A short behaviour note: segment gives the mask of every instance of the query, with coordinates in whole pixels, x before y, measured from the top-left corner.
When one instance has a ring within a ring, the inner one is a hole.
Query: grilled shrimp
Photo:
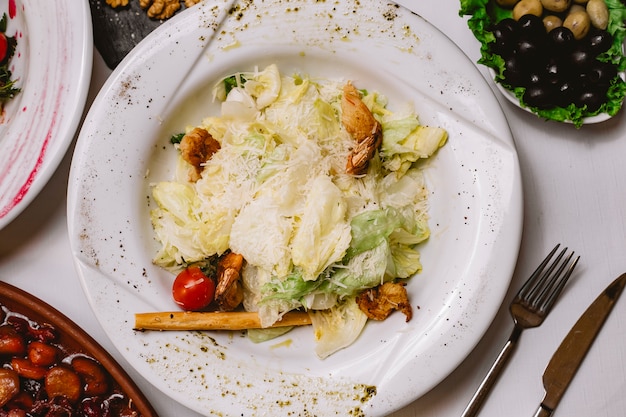
[[[382,128],[380,124],[360,98],[360,92],[349,82],[343,87],[343,94],[341,103],[342,117],[342,123],[346,130],[357,143],[349,155],[346,167],[346,172],[355,175],[366,174],[369,162],[372,158],[382,142]]]
[[[240,274],[243,264],[243,255],[230,252],[219,260],[217,268],[217,284],[215,294],[215,300],[222,311],[229,311],[233,310],[239,306],[243,300],[243,287],[240,278]]]

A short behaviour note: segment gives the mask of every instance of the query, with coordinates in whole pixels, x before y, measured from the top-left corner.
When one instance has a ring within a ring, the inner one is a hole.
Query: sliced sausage
[[[84,391],[86,395],[91,396],[104,395],[109,389],[109,383],[107,375],[103,367],[95,361],[89,358],[81,356],[77,356],[72,360],[71,365],[75,372],[77,372],[84,382]]]
[[[51,399],[58,396],[63,396],[73,403],[77,402],[81,396],[82,393],[81,380],[78,374],[67,366],[59,365],[50,369],[45,376],[45,390],[49,398]]]
[[[19,375],[13,370],[4,368],[0,368],[0,407],[2,407],[7,403],[20,392],[20,382]]]

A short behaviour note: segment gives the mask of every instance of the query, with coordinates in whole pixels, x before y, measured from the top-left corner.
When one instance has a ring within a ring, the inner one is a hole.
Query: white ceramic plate
[[[52,2],[33,0],[0,0],[0,14],[9,12],[9,5],[16,15],[9,19],[7,35],[17,37],[17,50],[11,62],[11,71],[21,92],[6,104],[0,118],[0,230],[13,220],[34,198],[45,185],[60,163],[74,137],[84,109],[91,76],[93,45],[90,10],[87,0],[56,0]]]
[[[143,376],[166,394],[200,413],[226,415],[383,415],[402,407],[434,387],[466,357],[488,328],[504,297],[514,268],[521,236],[522,202],[519,166],[511,134],[498,103],[485,80],[464,54],[445,36],[420,17],[399,6],[370,0],[350,2],[273,1],[261,2],[206,2],[184,11],[151,34],[117,67],[95,100],[80,133],[70,175],[68,207],[70,241],[81,280],[96,315],[117,348]],[[196,125],[219,107],[211,101],[211,85],[224,75],[276,62],[283,73],[297,71],[317,77],[351,80],[357,85],[386,94],[392,107],[413,103],[423,123],[445,127],[451,138],[428,166],[427,177],[430,190],[431,238],[421,249],[424,270],[407,285],[416,316],[407,324],[399,313],[380,323],[369,323],[356,343],[322,361],[315,356],[312,328],[299,328],[281,338],[255,345],[237,333],[163,332],[133,332],[135,312],[177,310],[170,293],[173,276],[150,263],[157,249],[149,219],[150,183],[172,177],[176,153],[168,138],[188,125]]]

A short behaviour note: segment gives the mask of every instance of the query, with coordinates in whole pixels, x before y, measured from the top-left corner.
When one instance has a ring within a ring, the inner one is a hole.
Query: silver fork
[[[519,291],[511,303],[509,309],[514,322],[514,327],[511,335],[464,411],[461,417],[469,417],[476,416],[496,381],[499,375],[512,355],[517,342],[523,330],[528,328],[537,327],[544,321],[573,271],[580,257],[578,256],[572,262],[573,251],[563,260],[567,248],[563,249],[552,263],[548,264],[560,245],[558,243],[542,262]]]

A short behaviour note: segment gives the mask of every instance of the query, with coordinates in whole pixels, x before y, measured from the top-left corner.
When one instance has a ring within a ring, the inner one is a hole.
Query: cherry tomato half
[[[0,62],[4,61],[5,58],[7,54],[8,48],[8,42],[6,36],[2,33],[0,31]]]
[[[173,284],[172,293],[175,301],[183,310],[192,311],[200,310],[208,306],[213,300],[215,292],[215,284],[213,280],[205,275],[199,267],[189,267],[178,274]]]

